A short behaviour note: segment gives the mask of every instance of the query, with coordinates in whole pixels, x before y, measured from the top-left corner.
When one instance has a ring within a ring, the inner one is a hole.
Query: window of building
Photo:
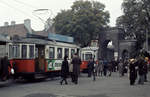
[[[53,58],[54,60],[55,56],[55,51],[54,47],[50,47],[49,50],[49,58]]]
[[[57,57],[58,59],[62,59],[62,48],[58,48],[57,51]]]

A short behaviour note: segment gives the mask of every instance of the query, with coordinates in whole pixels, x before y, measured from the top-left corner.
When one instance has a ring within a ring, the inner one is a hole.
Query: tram
[[[87,47],[81,48],[81,56],[82,64],[80,66],[80,71],[85,72],[87,72],[87,68],[88,70],[87,66],[89,59],[93,59],[98,65],[98,48],[99,50],[98,45],[98,41],[97,40],[93,40],[91,43],[91,45]]]
[[[29,38],[26,38],[22,39],[14,40],[12,44],[8,44],[8,56],[10,60],[10,62],[15,68],[15,78],[19,78],[19,77],[27,79],[44,78],[48,77],[48,76],[52,77],[60,75],[61,65],[62,62],[65,55],[67,55],[69,59],[70,60],[73,56],[74,53],[77,52],[79,53],[80,48],[77,45],[69,43],[60,42],[52,41],[47,39]]]

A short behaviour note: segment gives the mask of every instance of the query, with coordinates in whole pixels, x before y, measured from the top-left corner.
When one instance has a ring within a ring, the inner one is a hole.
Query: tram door
[[[35,61],[36,62],[35,67],[35,71],[38,72],[44,72],[45,66],[45,46],[43,45],[37,45],[36,48],[36,53],[37,53]]]

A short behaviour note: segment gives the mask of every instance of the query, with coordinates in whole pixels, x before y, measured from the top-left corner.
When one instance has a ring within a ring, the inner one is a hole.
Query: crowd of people
[[[88,75],[86,76],[91,77],[93,77],[93,81],[97,80],[96,79],[96,76],[111,76],[112,74],[112,72],[118,72],[120,77],[125,76],[123,75],[128,74],[130,83],[130,85],[134,85],[136,81],[137,78],[138,80],[138,84],[143,84],[148,81],[147,78],[148,71],[149,67],[148,57],[142,58],[144,57],[139,57],[135,59],[121,60],[121,59],[118,61],[109,61],[111,62],[99,60],[98,62],[93,59],[89,59],[87,66],[87,70]],[[78,84],[78,77],[80,73],[80,69],[81,61],[78,55],[76,54],[75,54],[72,60],[69,64],[67,60],[67,56],[64,57],[64,61],[62,62],[61,73],[62,80],[60,82],[61,86],[63,83],[64,80],[66,85],[67,83],[68,85],[67,78],[69,74],[71,78],[71,79],[74,84]]]
[[[141,56],[140,58],[134,59],[130,59],[129,64],[129,73],[130,85],[134,85],[137,78],[138,78],[138,84],[142,84],[143,86],[144,82],[147,82],[148,66],[149,66],[148,57],[142,58]]]

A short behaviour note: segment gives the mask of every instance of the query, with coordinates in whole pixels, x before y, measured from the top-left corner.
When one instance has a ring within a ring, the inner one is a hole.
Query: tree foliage
[[[90,41],[97,38],[98,34],[101,30],[102,29],[108,26],[107,24],[109,23],[109,15],[108,11],[104,11],[105,7],[102,3],[94,1],[88,1],[78,0],[80,1],[75,1],[71,7],[71,9],[67,10],[63,10],[59,13],[57,15],[54,19],[54,24],[53,24],[55,28],[56,32],[60,33],[61,34],[72,36],[74,37],[75,41],[83,46],[87,46]]]
[[[117,22],[117,26],[123,28],[127,37],[131,38],[136,36],[137,42],[137,49],[141,49],[145,40],[146,34],[146,32],[150,33],[150,27],[149,29],[150,25],[150,0],[124,0],[122,6],[122,10],[123,8],[124,15],[123,15],[119,17],[118,16]]]

